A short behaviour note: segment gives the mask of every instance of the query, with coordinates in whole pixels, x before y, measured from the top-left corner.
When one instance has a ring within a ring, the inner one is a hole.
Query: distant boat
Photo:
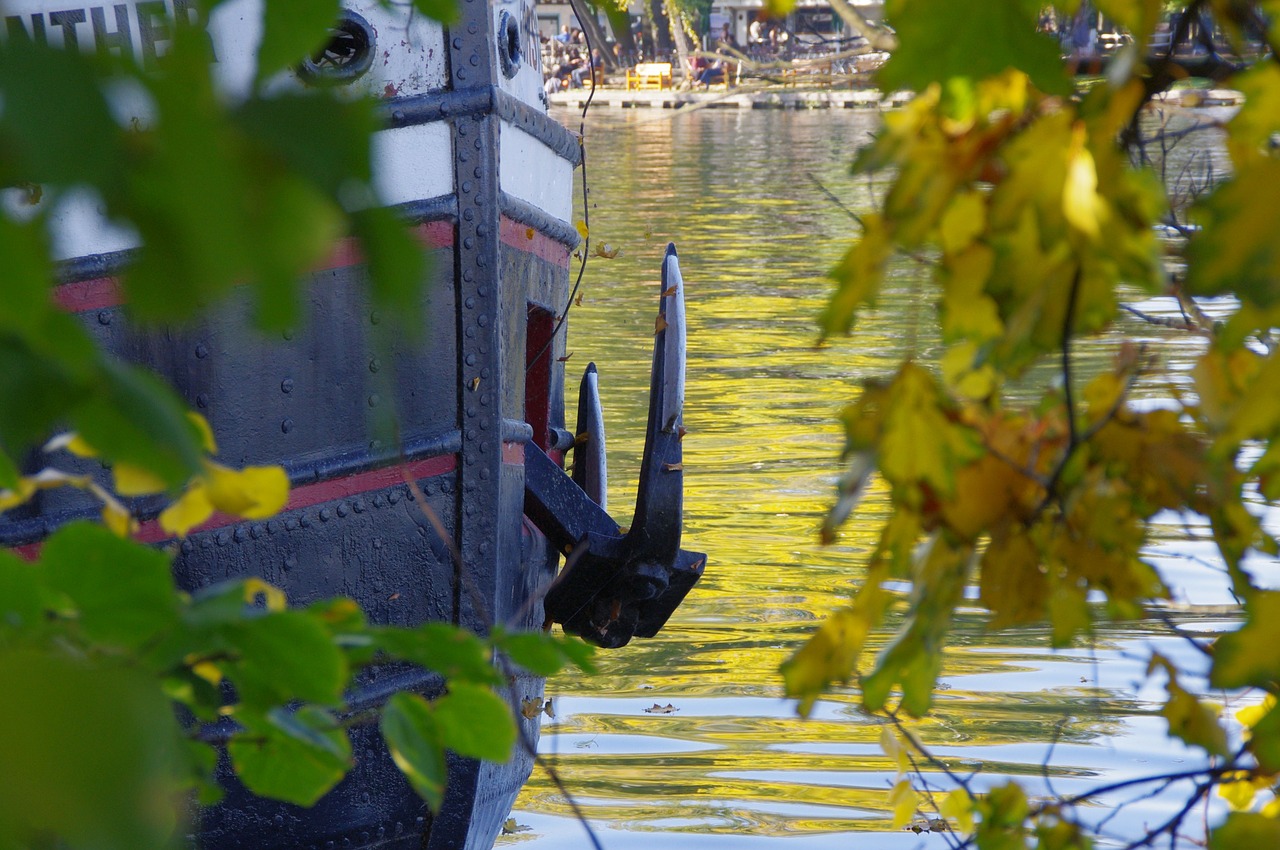
[[[270,520],[249,522],[218,515],[182,540],[174,565],[179,585],[189,590],[237,576],[262,576],[300,604],[335,595],[353,596],[375,623],[408,626],[428,621],[455,622],[481,632],[494,620],[534,630],[551,620],[597,644],[614,647],[657,632],[702,573],[704,556],[681,550],[684,347],[683,284],[674,247],[668,250],[654,303],[665,327],[656,334],[651,406],[636,518],[626,534],[605,513],[603,437],[594,367],[585,377],[579,430],[565,427],[565,341],[558,322],[568,305],[570,254],[580,239],[571,221],[573,171],[581,156],[577,139],[547,115],[538,58],[537,18],[531,0],[462,3],[462,20],[447,28],[402,6],[355,0],[344,8],[329,50],[299,68],[290,84],[345,84],[381,97],[386,127],[374,138],[380,196],[410,222],[432,265],[420,308],[428,339],[420,348],[395,341],[390,353],[371,344],[381,318],[366,298],[367,269],[356,244],[343,244],[303,282],[307,316],[297,332],[267,339],[251,328],[247,300],[240,297],[179,332],[143,333],[129,328],[116,280],[137,247],[131,234],[108,225],[88,199],[73,200],[50,212],[65,276],[55,295],[111,351],[157,370],[214,426],[222,456],[241,464],[282,464],[293,488],[287,508]],[[223,764],[224,802],[199,813],[191,843],[207,848],[489,848],[532,767],[532,754],[520,749],[508,765],[451,758],[444,808],[434,818],[394,766],[374,728],[351,729],[356,766],[341,784],[310,809],[264,800],[247,793]],[[255,0],[231,0],[216,6],[208,23],[223,89],[235,93],[253,80]],[[0,545],[33,547],[60,523],[95,513],[77,494],[49,491],[28,506],[0,515]],[[436,696],[442,685],[434,673],[386,666],[367,673],[347,701],[352,708],[374,706],[401,689]],[[45,18],[66,5],[47,0],[16,0],[5,7],[20,25],[58,34]],[[370,412],[389,407],[397,413],[401,446],[371,442],[366,427]],[[132,26],[120,25],[137,57],[155,53],[155,28],[137,26],[138,6],[129,4]],[[425,518],[404,475],[412,478],[452,540],[441,539]],[[516,697],[543,697],[543,680],[523,673],[510,684]],[[169,536],[145,514],[139,538],[159,543]],[[559,553],[573,550],[572,568],[555,582]],[[528,740],[538,736],[537,719],[517,718]],[[562,467],[570,450],[577,452],[573,478]],[[380,379],[393,365],[396,381],[388,390]],[[188,14],[185,2],[174,0],[168,13]],[[449,546],[460,551],[465,580]]]

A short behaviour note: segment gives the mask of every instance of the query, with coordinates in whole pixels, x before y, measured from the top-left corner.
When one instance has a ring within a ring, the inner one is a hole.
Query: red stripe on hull
[[[568,270],[570,253],[568,248],[533,228],[514,221],[504,216],[501,220],[500,237],[502,243],[517,250],[532,254],[545,261]]]
[[[53,296],[58,307],[66,312],[79,313],[116,307],[124,303],[124,293],[118,276],[109,276],[59,285],[55,288]],[[354,238],[344,238],[338,242],[329,256],[313,268],[312,272],[326,271],[351,267],[364,262],[364,256],[359,241]],[[435,249],[451,247],[454,243],[454,225],[449,221],[434,221],[425,223],[414,228],[414,234],[418,242],[425,247]]]

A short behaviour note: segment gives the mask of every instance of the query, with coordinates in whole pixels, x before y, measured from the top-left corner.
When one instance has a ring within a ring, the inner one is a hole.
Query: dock
[[[713,87],[710,91],[693,89],[637,90],[628,91],[621,87],[597,86],[593,96],[589,88],[564,90],[549,96],[552,105],[581,109],[590,97],[592,106],[598,108],[666,109],[699,108],[750,109],[875,109],[900,107],[914,96],[909,92],[898,92],[887,95],[876,89],[805,88],[771,85],[753,85],[745,83],[726,90],[721,86]]]

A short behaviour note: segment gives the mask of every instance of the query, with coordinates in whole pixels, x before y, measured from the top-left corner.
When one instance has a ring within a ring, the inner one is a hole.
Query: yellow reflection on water
[[[875,113],[706,110],[685,116],[661,111],[599,110],[587,124],[591,240],[624,249],[616,260],[591,259],[569,326],[570,374],[597,362],[608,433],[611,511],[625,526],[640,462],[660,264],[668,240],[676,241],[686,284],[689,343],[685,452],[685,547],[709,553],[706,576],[658,637],[599,655],[599,676],[564,676],[547,682],[557,717],[544,723],[542,749],[592,820],[608,829],[610,849],[647,847],[655,832],[684,842],[693,837],[793,836],[803,846],[823,846],[821,836],[888,831],[890,814],[884,800],[895,770],[877,746],[883,720],[863,714],[852,691],[835,693],[804,723],[782,697],[777,666],[855,586],[887,504],[875,487],[833,546],[820,547],[815,534],[831,498],[841,441],[835,415],[863,378],[885,374],[906,355],[929,359],[937,351],[919,269],[906,261],[894,267],[882,297],[851,337],[816,348],[815,318],[829,293],[825,275],[857,231],[847,212],[825,197],[819,184],[854,211],[866,211],[882,186],[848,174],[853,148],[877,126]],[[1149,636],[1137,627],[1101,632],[1092,647],[1052,655],[1042,631],[987,634],[976,616],[965,616],[946,667],[935,713],[914,728],[959,771],[991,778],[1017,776],[1061,789],[1133,764],[1132,750],[1161,750],[1147,762],[1183,757],[1144,718],[1153,704],[1136,685],[1142,669],[1127,647]],[[543,771],[535,771],[514,815],[544,824],[572,816],[568,804]],[[1080,346],[1081,369],[1105,361],[1111,346],[1104,341]],[[535,832],[510,838],[528,846],[564,846]]]

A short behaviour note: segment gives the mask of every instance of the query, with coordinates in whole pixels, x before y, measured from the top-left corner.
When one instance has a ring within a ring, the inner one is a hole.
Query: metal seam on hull
[[[446,120],[457,120],[493,113],[543,143],[560,157],[577,166],[581,159],[581,150],[576,136],[553,118],[495,86],[489,87],[472,87],[443,91],[388,100],[379,106],[389,127],[397,128]]]
[[[451,194],[434,198],[409,201],[396,205],[390,208],[410,224],[419,224],[435,221],[457,219],[457,198]]]
[[[443,435],[406,442],[400,454],[355,452],[343,456],[306,463],[283,463],[296,494],[303,489],[382,469],[398,469],[400,465],[389,463],[402,457],[409,464],[455,456],[461,449],[462,440],[460,432],[454,431]],[[74,512],[52,520],[47,517],[22,521],[7,522],[0,527],[0,547],[12,548],[22,546],[45,537],[52,528],[74,519],[96,516],[94,512]],[[135,504],[135,515],[145,522],[156,517],[165,505],[160,499],[145,499]],[[282,512],[310,507],[317,502],[304,498],[305,504],[295,504],[291,495],[291,502]],[[518,429],[513,428],[510,442],[527,442],[527,438],[521,439]]]
[[[502,212],[513,221],[530,226],[563,245],[569,250],[575,249],[580,241],[580,235],[573,225],[551,215],[527,202],[505,192],[500,192],[500,204]]]

